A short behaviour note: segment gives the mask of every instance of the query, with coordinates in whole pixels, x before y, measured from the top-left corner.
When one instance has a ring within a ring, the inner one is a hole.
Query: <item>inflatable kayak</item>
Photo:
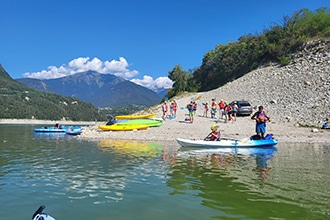
[[[115,119],[118,120],[126,120],[139,119],[154,118],[158,115],[156,114],[146,114],[142,115],[121,115],[115,116]]]
[[[177,142],[183,147],[192,147],[213,148],[248,148],[255,147],[253,148],[262,147],[268,147],[275,146],[278,142],[278,141],[274,139],[266,140],[253,140],[247,139],[249,138],[239,140],[227,139],[222,139],[219,141],[215,141],[195,140],[188,139],[176,138]]]
[[[149,125],[141,124],[115,124],[111,125],[100,125],[99,128],[104,131],[123,131],[140,130],[144,130],[149,128]]]
[[[54,133],[57,132],[55,133],[61,132],[65,133],[67,129],[65,126],[61,126],[60,128],[52,127],[46,127],[36,128],[35,127],[34,132],[42,133],[40,132],[48,133],[46,132],[50,133]]]
[[[77,127],[73,126],[74,127],[70,127],[66,129],[65,133],[69,135],[80,135],[82,133],[82,129],[81,127]]]

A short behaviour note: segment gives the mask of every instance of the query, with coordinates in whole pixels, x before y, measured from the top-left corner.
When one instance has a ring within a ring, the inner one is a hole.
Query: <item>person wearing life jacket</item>
[[[260,106],[259,105],[257,113],[256,111],[251,118],[252,119],[256,121],[256,132],[260,139],[264,139],[266,131],[266,123],[267,119],[270,123],[271,120],[269,116],[265,113],[263,106]]]
[[[173,100],[172,103],[173,114],[172,117],[175,118],[176,118],[177,106],[177,104],[175,100]]]
[[[222,98],[218,104],[219,108],[219,118],[223,118],[225,116],[224,112],[225,106],[224,100],[223,102]]]
[[[218,131],[219,126],[217,125],[212,125],[211,128],[211,132],[207,137],[206,136],[204,140],[213,141],[219,141],[220,139],[220,131]]]
[[[227,101],[225,101],[225,105],[224,112],[226,123],[227,123],[232,119],[231,116],[231,112],[232,108],[231,107]]]
[[[168,106],[166,101],[165,100],[162,106],[163,116],[162,115],[163,120],[167,120],[166,119],[168,115]]]
[[[189,122],[192,123],[193,123],[194,119],[194,112],[193,101],[191,101],[187,106],[187,107],[189,114]]]

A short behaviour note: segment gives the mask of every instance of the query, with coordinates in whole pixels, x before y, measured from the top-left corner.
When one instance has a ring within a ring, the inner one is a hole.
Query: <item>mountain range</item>
[[[69,97],[53,93],[42,92],[18,82],[10,77],[0,63],[0,118],[13,119],[28,119],[51,120],[64,120],[83,121],[106,120],[106,115],[92,104],[82,101],[76,97]]]
[[[17,81],[40,91],[59,94],[72,97],[77,97],[83,101],[91,103],[96,107],[105,108],[105,107],[126,106],[130,106],[132,105],[146,107],[157,104],[160,102],[163,97],[166,90],[159,93],[157,93],[152,90],[111,74],[103,74],[93,71],[87,71],[64,77],[53,79],[44,79],[24,78],[16,79]]]

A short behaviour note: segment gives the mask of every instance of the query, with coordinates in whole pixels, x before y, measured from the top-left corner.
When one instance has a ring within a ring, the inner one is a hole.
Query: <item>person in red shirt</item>
[[[223,118],[224,116],[224,112],[225,104],[223,100],[220,100],[219,104],[218,102],[219,110],[219,118]]]
[[[172,117],[175,118],[176,118],[177,106],[177,104],[175,100],[173,100],[172,103],[173,114]]]
[[[226,123],[230,122],[228,121],[231,120],[231,112],[232,108],[231,107],[226,100],[225,105],[224,112],[226,120]]]

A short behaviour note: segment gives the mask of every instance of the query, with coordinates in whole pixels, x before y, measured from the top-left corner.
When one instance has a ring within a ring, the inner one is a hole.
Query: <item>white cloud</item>
[[[24,77],[29,78],[46,79],[50,79],[62,77],[72,75],[77,73],[86,71],[91,70],[104,74],[113,74],[117,76],[122,77],[126,79],[131,78],[139,74],[138,70],[128,70],[129,65],[125,58],[121,57],[120,56],[119,61],[115,60],[109,61],[104,62],[97,58],[93,58],[92,60],[88,57],[81,57],[75,59],[71,61],[66,65],[65,63],[59,67],[53,66],[48,66],[47,70],[43,70],[39,72],[27,72],[23,74]]]
[[[89,57],[80,57],[71,61],[67,64],[64,64],[59,67],[53,66],[48,66],[47,70],[43,70],[39,72],[27,72],[22,75],[27,78],[47,79],[51,79],[63,77],[90,70],[98,72],[102,74],[112,74],[121,77],[125,79],[130,79],[139,74],[138,70],[130,70],[129,68],[130,64],[126,60],[125,58],[121,57],[117,60],[107,61],[102,61],[96,57],[91,60]],[[155,90],[158,88],[172,88],[173,82],[167,77],[160,77],[154,80],[151,76],[144,75],[143,79],[131,79],[131,81],[135,83],[153,90]]]
[[[172,87],[173,83],[168,77],[160,77],[154,80],[153,77],[145,75],[144,74],[143,79],[132,79],[131,81],[139,85],[146,87],[150,89],[155,90],[158,88],[167,88],[167,89]]]

